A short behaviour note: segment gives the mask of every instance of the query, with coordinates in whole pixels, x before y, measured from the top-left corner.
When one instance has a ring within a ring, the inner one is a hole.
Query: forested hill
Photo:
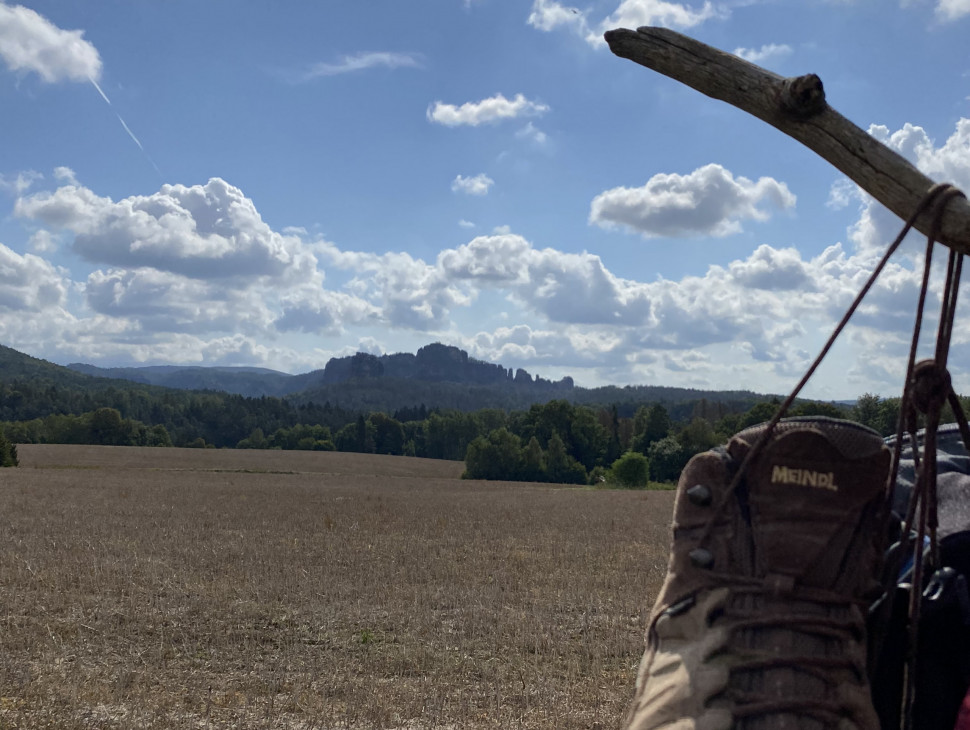
[[[486,407],[512,409],[559,398],[590,405],[656,402],[672,403],[693,402],[703,399],[745,407],[765,397],[749,391],[713,391],[657,386],[637,386],[588,388],[576,387],[569,376],[553,382],[522,369],[517,370],[475,359],[459,348],[435,343],[421,348],[415,354],[401,353],[378,356],[362,353],[330,360],[323,369],[297,375],[261,368],[177,366],[105,368],[82,364],[68,365],[73,371],[104,378],[114,378],[184,390],[216,390],[251,397],[271,396],[289,397],[296,403],[331,403],[358,410],[391,410],[424,404],[428,407],[452,408],[467,411]]]
[[[629,442],[649,407],[663,416],[664,432],[686,429],[681,457],[697,445],[692,424],[731,424],[752,407],[774,408],[765,397],[745,392],[716,392],[654,386],[586,388],[575,387],[569,378],[554,382],[469,358],[463,351],[438,345],[422,349],[417,355],[379,358],[365,354],[330,361],[326,369],[298,377],[257,369],[191,368],[192,382],[211,386],[206,390],[190,390],[88,375],[0,346],[0,431],[9,443],[96,443],[100,444],[332,449],[462,459],[470,441],[506,427],[513,429],[531,420],[555,416],[557,427],[571,433],[573,420],[615,437],[608,457]],[[235,377],[287,384],[285,388],[310,386],[283,396],[250,397],[214,389]],[[178,368],[146,368],[132,374],[174,382]]]
[[[559,399],[594,407],[617,407],[620,416],[630,417],[644,403],[663,403],[676,421],[701,414],[714,419],[727,412],[738,412],[767,397],[748,392],[705,391],[657,386],[606,387],[589,389],[575,386],[570,378],[553,381],[495,364],[478,361],[457,348],[436,344],[419,349],[418,353],[377,356],[361,353],[331,360],[324,369],[297,376],[259,368],[159,367],[105,369],[79,365],[65,368],[0,345],[0,421],[22,421],[60,414],[83,414],[101,408],[114,408],[125,417],[151,424],[162,424],[183,438],[194,432],[203,434],[208,442],[235,443],[241,430],[269,419],[278,423],[308,421],[311,411],[319,423],[336,427],[359,414],[382,412],[388,414],[422,408],[471,412],[486,408],[513,411]]]
[[[144,384],[184,390],[216,390],[250,397],[273,396],[279,397],[291,393],[296,376],[266,368],[236,367],[163,366],[104,368],[80,363],[72,363],[67,366],[70,370],[95,377],[125,380]]]

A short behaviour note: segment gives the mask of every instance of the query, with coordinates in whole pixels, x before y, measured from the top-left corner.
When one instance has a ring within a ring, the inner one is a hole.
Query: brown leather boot
[[[879,730],[866,675],[865,608],[878,591],[877,575],[888,513],[885,496],[891,456],[877,432],[845,420],[800,418],[780,421],[762,450],[753,458],[733,493],[728,489],[744,458],[765,430],[764,424],[739,432],[726,447],[694,456],[681,475],[674,515],[672,548],[666,579],[652,613],[635,698],[627,719],[628,730],[757,730],[796,729]]]

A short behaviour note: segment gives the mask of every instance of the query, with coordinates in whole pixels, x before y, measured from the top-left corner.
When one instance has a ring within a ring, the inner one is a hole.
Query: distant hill
[[[568,377],[554,383],[530,374],[522,369],[514,370],[473,358],[459,348],[436,343],[420,348],[416,354],[400,353],[379,356],[361,353],[329,360],[324,369],[297,375],[261,368],[239,367],[160,366],[104,368],[78,363],[67,365],[71,370],[93,376],[129,380],[134,382],[188,390],[218,390],[249,397],[272,396],[281,397],[352,381],[382,379],[489,386],[535,387],[539,392],[570,391],[574,382]]]
[[[616,407],[619,417],[631,417],[639,406],[663,402],[674,422],[686,422],[698,415],[715,420],[726,414],[742,412],[768,397],[745,391],[709,391],[653,386],[577,388],[570,377],[555,382],[473,358],[458,348],[433,343],[413,354],[401,353],[379,357],[364,353],[330,360],[325,368],[296,376],[260,368],[154,366],[138,368],[99,368],[79,363],[66,368],[0,345],[0,422],[25,424],[16,435],[20,443],[51,436],[30,435],[40,427],[38,419],[46,419],[44,429],[56,429],[61,443],[84,443],[86,422],[75,418],[102,409],[118,410],[122,418],[150,426],[164,426],[176,446],[199,442],[217,446],[234,446],[259,428],[265,435],[300,424],[317,424],[336,430],[364,415],[380,411],[403,422],[424,420],[432,410],[472,412],[484,409],[518,411],[559,399],[596,408]]]
[[[422,405],[427,407],[471,411],[487,408],[518,410],[559,398],[592,406],[619,404],[622,415],[631,415],[640,404],[659,402],[666,404],[675,418],[689,418],[694,403],[704,400],[720,403],[724,410],[746,410],[754,403],[767,397],[748,391],[710,391],[661,386],[611,386],[589,389],[576,386],[570,376],[554,382],[531,374],[527,371],[481,361],[456,347],[435,343],[420,348],[416,353],[397,353],[378,356],[362,352],[329,360],[324,368],[295,376],[263,368],[241,367],[158,366],[119,368],[103,368],[82,364],[68,365],[73,371],[103,378],[117,378],[145,384],[185,390],[212,390],[250,397],[284,397],[296,406],[328,403],[346,410],[393,412]]]
[[[28,378],[50,379],[67,384],[88,384],[92,379],[86,375],[48,361],[30,356],[8,347],[0,345],[0,375],[5,379]]]
[[[242,367],[162,366],[105,368],[79,363],[72,363],[66,366],[73,371],[96,377],[119,379],[145,384],[185,390],[216,390],[250,397],[271,396],[280,397],[290,392],[295,376],[266,368]]]

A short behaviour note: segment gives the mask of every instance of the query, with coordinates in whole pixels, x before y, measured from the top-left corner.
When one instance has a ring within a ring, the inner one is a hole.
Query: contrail
[[[98,84],[93,77],[89,77],[92,84],[101,96],[106,102],[111,107],[111,102]]]
[[[145,150],[143,145],[131,130],[119,113],[115,112],[117,118],[125,131],[138,147],[159,175],[162,176],[161,171],[151,157]],[[90,82],[113,111],[113,106],[110,100],[102,89],[93,77],[89,77]]]

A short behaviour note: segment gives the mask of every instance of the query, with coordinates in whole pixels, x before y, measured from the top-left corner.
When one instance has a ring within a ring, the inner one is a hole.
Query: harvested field
[[[545,485],[460,481],[461,463],[352,454],[22,445],[20,468],[0,470],[0,728],[607,728],[616,726],[631,695],[647,612],[665,571],[672,493],[585,490]]]

